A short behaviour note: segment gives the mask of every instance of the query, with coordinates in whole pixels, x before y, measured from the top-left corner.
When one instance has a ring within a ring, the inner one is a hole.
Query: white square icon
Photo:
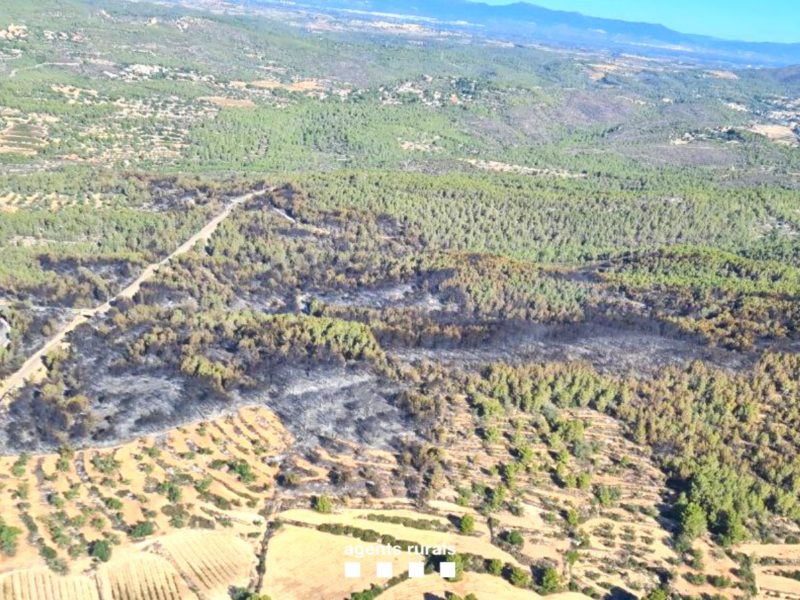
[[[454,562],[442,562],[439,566],[440,573],[441,577],[446,578],[456,578],[456,566]]]
[[[377,562],[376,567],[376,576],[379,578],[383,578],[387,579],[393,577],[393,564],[390,562]]]
[[[408,574],[409,578],[419,578],[424,577],[424,566],[425,566],[423,562],[410,562],[408,565]]]
[[[354,578],[361,578],[361,562],[346,562],[344,568],[345,574],[345,578],[351,579]]]

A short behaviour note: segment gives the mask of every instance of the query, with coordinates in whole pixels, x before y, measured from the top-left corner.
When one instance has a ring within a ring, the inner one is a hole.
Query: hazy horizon
[[[751,42],[800,43],[800,29],[796,24],[800,19],[800,4],[789,0],[766,0],[758,2],[751,0],[705,0],[701,2],[686,0],[674,0],[670,2],[641,2],[636,0],[535,0],[525,3],[552,9],[578,12],[587,16],[659,24],[682,33],[704,35],[731,40]],[[469,0],[497,6],[519,3],[519,0]]]

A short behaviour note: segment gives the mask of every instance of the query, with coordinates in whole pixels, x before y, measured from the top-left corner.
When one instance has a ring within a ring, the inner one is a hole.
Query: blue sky
[[[751,41],[800,42],[800,0],[530,0],[530,3],[554,9],[577,11],[592,16],[658,23],[685,33],[696,33],[731,39]],[[481,0],[490,4],[510,4],[513,0]]]

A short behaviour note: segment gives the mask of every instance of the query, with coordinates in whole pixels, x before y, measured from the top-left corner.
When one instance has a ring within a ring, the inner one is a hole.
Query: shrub
[[[154,522],[149,521],[142,521],[130,528],[129,533],[130,537],[136,539],[140,539],[153,534],[155,530]]]
[[[668,590],[661,588],[655,588],[648,593],[644,598],[644,600],[668,600],[669,596]]]
[[[233,588],[230,593],[231,596],[231,600],[271,600],[269,596],[265,595],[260,595],[243,588]]]
[[[11,556],[16,552],[17,544],[17,538],[23,532],[19,528],[6,525],[4,521],[0,517],[0,551],[7,556]]]
[[[466,535],[470,534],[474,532],[475,525],[475,521],[473,516],[469,514],[464,514],[466,515],[462,516],[459,522],[459,529],[461,533]]]
[[[511,584],[517,587],[525,588],[530,586],[531,580],[530,574],[525,570],[519,567],[512,566],[510,570],[509,580]]]
[[[621,495],[620,488],[613,486],[596,486],[594,490],[594,494],[601,507],[609,507],[615,504],[619,499]]]
[[[571,508],[567,511],[565,515],[565,519],[568,525],[573,528],[579,526],[579,515],[576,510]]]
[[[255,481],[255,475],[250,464],[243,460],[238,460],[228,463],[229,469],[236,474],[242,483],[251,483]]]
[[[680,518],[681,534],[686,540],[690,542],[705,533],[707,529],[707,522],[705,513],[702,507],[698,504],[694,502],[689,502],[682,509]]]
[[[501,539],[505,542],[515,547],[520,548],[524,545],[524,540],[522,535],[518,531],[514,530],[504,531],[501,535]]]
[[[314,510],[320,513],[326,514],[330,514],[332,512],[333,504],[331,498],[327,496],[317,496],[313,498],[312,505]]]
[[[107,562],[111,556],[111,546],[107,540],[100,540],[93,542],[90,546],[89,555],[103,562]]]
[[[118,511],[122,509],[122,502],[118,498],[112,497],[106,497],[103,501],[107,508]]]
[[[542,592],[546,594],[557,592],[561,587],[561,580],[557,570],[552,567],[546,567],[541,574],[540,587]]]
[[[14,477],[18,478],[24,475],[26,466],[30,459],[30,455],[27,453],[22,453],[11,467],[11,473]]]
[[[498,559],[490,559],[486,565],[487,572],[493,575],[498,576],[502,575],[503,567],[503,563]]]

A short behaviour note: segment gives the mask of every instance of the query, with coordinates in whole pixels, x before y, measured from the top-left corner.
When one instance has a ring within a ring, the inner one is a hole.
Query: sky
[[[576,11],[587,15],[625,20],[658,23],[680,32],[702,34],[728,39],[747,41],[800,42],[800,0],[527,0],[533,4],[553,9]],[[480,0],[489,4],[509,4],[515,0]]]

